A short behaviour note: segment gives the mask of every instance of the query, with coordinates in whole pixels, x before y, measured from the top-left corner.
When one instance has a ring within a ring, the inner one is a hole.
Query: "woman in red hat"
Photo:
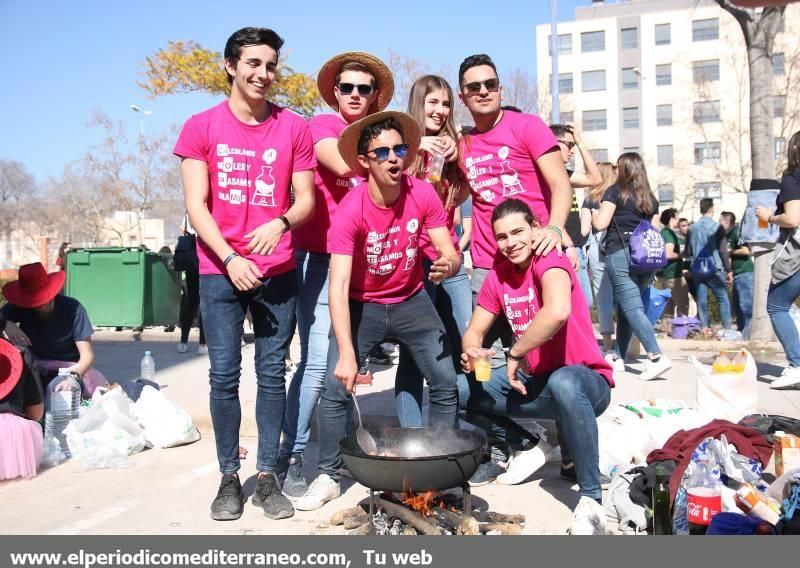
[[[43,450],[43,431],[38,421],[42,418],[44,411],[42,391],[37,377],[26,364],[19,350],[4,339],[0,339],[0,480],[34,476]],[[6,323],[0,319],[0,327]]]
[[[35,358],[35,364],[40,369],[44,388],[52,380],[60,368],[69,368],[83,379],[85,395],[90,396],[96,387],[107,384],[105,377],[92,367],[94,356],[91,340],[93,330],[86,310],[76,299],[58,294],[64,285],[66,273],[62,271],[48,274],[40,262],[22,266],[19,271],[19,279],[8,283],[1,289],[9,303],[0,309],[0,315],[7,321],[5,331],[10,341],[20,345],[29,346]]]

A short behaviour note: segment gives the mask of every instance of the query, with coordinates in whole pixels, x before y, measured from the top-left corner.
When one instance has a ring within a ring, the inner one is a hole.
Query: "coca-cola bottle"
[[[721,483],[706,461],[701,461],[696,464],[694,471],[687,484],[687,517],[690,535],[705,535],[712,517],[722,511],[721,492]]]

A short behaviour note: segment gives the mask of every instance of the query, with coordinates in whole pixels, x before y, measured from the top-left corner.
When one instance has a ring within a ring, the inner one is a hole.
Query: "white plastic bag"
[[[195,442],[200,439],[200,433],[193,424],[191,417],[186,411],[168,400],[162,392],[150,386],[145,386],[138,400],[134,403],[133,410],[139,422],[144,429],[144,433],[147,440],[153,447],[167,448]]]
[[[128,467],[128,456],[142,451],[146,444],[144,433],[134,418],[132,412],[131,402],[122,389],[117,388],[112,390],[97,389],[93,395],[91,405],[79,418],[70,422],[65,431],[68,445],[73,457],[89,468],[107,468]]]
[[[697,370],[697,388],[696,401],[698,410],[719,419],[725,419],[737,424],[743,417],[757,412],[758,400],[757,373],[756,363],[750,353],[746,351],[747,357],[744,373],[720,373],[712,374],[710,365],[701,364],[694,356],[688,357]]]

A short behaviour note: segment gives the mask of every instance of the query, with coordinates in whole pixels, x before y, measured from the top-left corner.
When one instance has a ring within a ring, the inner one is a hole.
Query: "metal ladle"
[[[377,446],[374,438],[363,426],[360,409],[358,404],[354,384],[352,395],[352,397],[358,418],[359,425],[356,430],[356,440],[363,451],[368,455],[377,455]]]

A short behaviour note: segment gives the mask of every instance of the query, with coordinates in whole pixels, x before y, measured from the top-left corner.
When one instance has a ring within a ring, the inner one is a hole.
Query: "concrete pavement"
[[[196,334],[188,354],[177,354],[178,332],[168,333],[155,329],[135,336],[130,332],[99,331],[96,335],[97,367],[111,379],[122,382],[138,377],[139,362],[145,350],[151,350],[156,361],[158,378],[167,397],[189,411],[204,436],[198,443],[179,448],[147,450],[130,458],[132,468],[115,470],[83,470],[79,464],[70,461],[42,473],[34,479],[0,483],[0,499],[11,514],[0,516],[0,534],[330,534],[343,531],[324,526],[333,512],[353,505],[366,496],[366,489],[356,484],[345,485],[344,496],[313,512],[297,512],[292,519],[271,522],[249,503],[241,520],[225,523],[212,522],[207,514],[219,481],[208,407],[208,357],[195,354]],[[491,510],[527,515],[526,534],[564,534],[577,500],[575,489],[558,477],[558,464],[548,464],[523,485],[510,487],[493,484],[473,489],[473,494],[488,502]],[[630,364],[628,372],[617,375],[611,403],[648,398],[681,399],[692,405],[696,395],[695,372],[687,356],[709,357],[721,347],[720,342],[659,340],[674,365],[666,380],[643,382],[635,378],[644,362]],[[252,344],[244,347],[241,394],[243,410],[242,444],[250,450],[250,458],[244,461],[241,473],[248,495],[254,488],[255,425],[253,420],[255,393]],[[364,414],[384,418],[395,416],[392,390],[395,367],[376,367],[374,385],[359,390]],[[800,417],[800,390],[774,391],[768,388],[769,378],[759,378],[759,411]],[[755,354],[759,362],[760,375],[778,376],[783,364],[782,354],[769,351]],[[316,446],[313,441],[307,452],[306,476],[313,478]],[[298,357],[295,343],[292,357]]]

